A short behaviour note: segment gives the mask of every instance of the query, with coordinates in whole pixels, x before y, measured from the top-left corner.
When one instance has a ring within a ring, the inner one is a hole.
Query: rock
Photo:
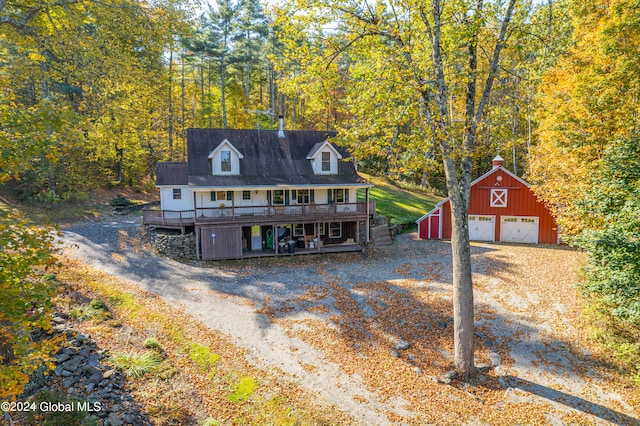
[[[96,367],[99,363],[99,359],[100,359],[99,355],[95,354],[90,354],[88,358],[87,363],[90,367]]]
[[[108,379],[115,374],[116,371],[113,369],[111,369],[102,374],[104,379]]]
[[[400,340],[395,344],[394,349],[402,351],[407,350],[411,347],[410,343],[404,340]]]
[[[70,359],[70,355],[67,353],[63,353],[61,354],[56,356],[56,360],[58,364],[61,364]]]
[[[96,384],[103,380],[103,376],[101,372],[99,371],[97,371],[91,375],[87,381],[90,384]]]
[[[437,324],[438,329],[444,329],[448,327],[447,323],[443,321],[439,321]]]
[[[498,366],[497,365],[494,369],[494,374],[497,376],[506,376],[507,372],[504,366],[502,365]]]
[[[496,352],[493,352],[489,353],[488,357],[491,363],[491,366],[495,367],[500,365],[502,360],[500,355]]]
[[[476,369],[479,373],[483,373],[487,371],[492,367],[490,364],[486,363],[480,363],[475,367]]]
[[[414,367],[413,369],[416,373],[420,375],[424,374],[422,370],[418,367]]]
[[[64,332],[67,328],[65,324],[57,324],[53,327],[55,332]]]
[[[78,357],[75,357],[66,362],[62,364],[63,369],[72,372],[74,372],[78,370],[82,362],[82,358]]]
[[[394,349],[390,351],[390,354],[395,357],[398,358],[400,357],[400,353]]]
[[[66,320],[63,318],[59,316],[54,316],[52,319],[53,322],[57,324],[62,324],[66,323]]]
[[[76,377],[72,376],[68,377],[63,380],[63,386],[67,388],[71,387],[72,385],[76,383],[77,379]]]
[[[457,371],[453,370],[449,371],[442,377],[441,382],[447,384],[451,384],[458,376],[458,375]]]

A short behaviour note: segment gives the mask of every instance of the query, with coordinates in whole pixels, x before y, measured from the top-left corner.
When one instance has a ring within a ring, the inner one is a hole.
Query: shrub
[[[22,219],[9,216],[8,220],[0,221],[0,400],[14,397],[22,393],[30,375],[43,365],[53,370],[53,355],[57,350],[57,339],[46,335],[52,328],[50,317],[53,307],[51,300],[56,291],[57,279],[47,271],[55,265],[52,229],[31,227]],[[45,338],[34,339],[37,333]]]

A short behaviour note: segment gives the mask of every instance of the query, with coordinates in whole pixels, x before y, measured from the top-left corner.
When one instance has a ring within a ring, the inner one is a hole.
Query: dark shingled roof
[[[277,138],[278,130],[187,129],[188,153],[188,185],[193,186],[206,186],[219,187],[267,185],[345,185],[365,182],[357,175],[354,165],[351,161],[339,161],[338,175],[317,175],[313,172],[310,161],[307,157],[317,144],[325,141],[329,138],[335,136],[335,132],[307,131],[285,131],[285,138]],[[240,162],[240,176],[212,176],[209,155],[226,138],[244,157]],[[181,165],[185,163],[160,163],[158,166],[157,185],[177,184],[184,182]],[[351,156],[342,147],[333,146],[343,156],[343,160]]]
[[[188,164],[184,162],[159,162],[156,166],[156,185],[188,185]]]

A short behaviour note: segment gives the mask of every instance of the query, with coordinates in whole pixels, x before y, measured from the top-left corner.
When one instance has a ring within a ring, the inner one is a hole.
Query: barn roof
[[[470,188],[472,188],[477,184],[496,172],[501,171],[510,176],[528,188],[530,187],[529,183],[503,167],[502,165],[497,165],[499,166],[494,166],[491,170],[474,180],[470,185]],[[415,223],[419,223],[433,213],[443,205],[451,200],[447,197],[435,205],[433,209],[418,219]],[[499,155],[495,158],[503,159]]]
[[[364,180],[357,174],[353,162],[343,160],[350,157],[349,153],[343,148],[330,144],[344,159],[338,162],[338,173],[334,175],[316,175],[307,156],[329,139],[335,136],[336,132],[308,131],[284,131],[284,138],[278,136],[278,130],[198,129],[187,129],[188,157],[187,168],[187,181],[190,186],[217,187],[268,186],[293,185],[322,185],[331,186],[342,185],[365,184]],[[243,157],[240,161],[240,175],[213,176],[211,172],[210,154],[226,139]],[[173,178],[161,176],[159,167],[157,185],[178,184],[176,171],[168,167],[162,170],[171,171]]]

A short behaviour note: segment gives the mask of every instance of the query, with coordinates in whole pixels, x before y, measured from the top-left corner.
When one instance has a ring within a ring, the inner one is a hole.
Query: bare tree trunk
[[[226,84],[225,77],[226,79],[226,73],[224,59],[223,59],[220,70],[221,88],[221,95],[222,117],[222,126],[225,130],[227,127],[227,115],[226,98],[225,94]]]
[[[169,71],[169,77],[168,100],[168,133],[169,153],[170,159],[173,159],[173,143],[174,121],[173,98],[173,53],[172,46],[170,46]]]
[[[184,55],[181,62],[181,122],[181,137],[183,145],[183,153],[182,151],[183,156],[180,160],[186,159],[186,130],[185,107],[185,66]]]

